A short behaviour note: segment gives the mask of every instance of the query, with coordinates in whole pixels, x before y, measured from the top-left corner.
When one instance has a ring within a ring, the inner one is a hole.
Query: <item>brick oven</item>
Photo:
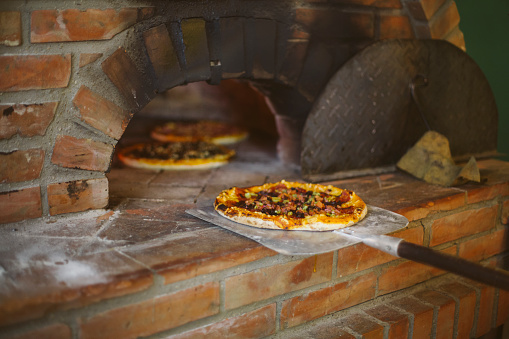
[[[494,338],[509,334],[509,292],[465,279],[435,268],[391,256],[358,243],[333,252],[310,256],[284,256],[250,240],[185,214],[185,210],[210,201],[223,188],[259,184],[280,179],[300,180],[299,163],[302,132],[307,116],[333,74],[352,57],[376,41],[391,39],[443,39],[464,50],[465,45],[454,0],[216,1],[13,1],[0,3],[0,255],[0,338],[198,338],[202,337],[277,338]],[[427,184],[399,171],[327,181],[359,192],[368,203],[406,216],[411,223],[393,236],[491,267],[508,268],[509,163],[488,158],[478,161],[483,181],[454,187],[441,187]],[[121,166],[115,161],[114,148],[144,137],[148,128],[164,117],[169,105],[182,116],[214,117],[231,120],[250,129],[251,138],[237,146],[237,160],[219,169],[183,173],[137,170]],[[192,94],[200,102],[189,110],[170,105]]]

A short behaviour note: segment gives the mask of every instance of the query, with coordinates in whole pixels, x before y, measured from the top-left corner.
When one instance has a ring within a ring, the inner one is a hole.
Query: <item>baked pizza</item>
[[[205,120],[199,120],[197,121],[172,121],[156,127],[151,132],[151,137],[159,141],[166,142],[184,142],[205,141],[217,144],[227,145],[242,141],[248,136],[247,131],[237,126],[222,122]]]
[[[197,142],[184,142],[162,143],[152,142],[135,144],[124,148],[118,151],[117,155],[120,161],[129,166],[137,168],[171,170],[209,169],[221,166],[227,163],[235,155],[234,151],[223,146],[201,141]]]
[[[363,219],[367,212],[367,207],[363,200],[352,191],[338,188],[331,185],[324,185],[283,181],[275,183],[269,183],[259,186],[241,188],[235,187],[222,191],[215,200],[214,207],[219,214],[238,223],[263,228],[293,230],[326,231],[348,227]]]

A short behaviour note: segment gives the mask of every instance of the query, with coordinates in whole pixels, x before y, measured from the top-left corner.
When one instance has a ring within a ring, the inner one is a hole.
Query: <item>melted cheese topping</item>
[[[179,143],[178,142],[165,144],[157,143],[149,143],[132,145],[123,149],[118,152],[118,158],[125,164],[132,167],[152,169],[185,169],[212,168],[220,166],[228,162],[235,154],[235,152],[225,147],[204,142],[199,142]]]
[[[214,205],[217,212],[226,217],[241,223],[259,227],[269,228],[320,230],[327,230],[345,227],[361,220],[366,214],[367,208],[364,202],[353,192],[332,186],[281,181],[277,183],[243,188],[234,187],[219,194]]]
[[[152,130],[151,135],[154,139],[165,142],[183,142],[206,141],[217,144],[226,145],[241,141],[246,138],[248,134],[247,131],[237,126],[231,125],[226,123],[214,121],[182,121],[178,122],[169,122],[161,126],[158,126]]]

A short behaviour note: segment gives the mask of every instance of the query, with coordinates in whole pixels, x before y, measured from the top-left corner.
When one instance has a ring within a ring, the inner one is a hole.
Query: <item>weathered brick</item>
[[[236,317],[231,317],[222,321],[206,326],[202,327],[180,334],[167,337],[167,339],[193,339],[204,338],[208,339],[239,338],[260,338],[275,334],[276,306],[274,303],[264,307],[241,315]]]
[[[209,182],[212,173],[216,172],[213,168],[209,170],[189,171],[184,178],[182,175],[182,172],[176,171],[163,171],[157,174],[157,176],[152,180],[150,182],[151,185],[160,185],[170,187],[182,186],[189,187],[198,187],[202,188],[206,186]],[[123,176],[119,179],[122,180]]]
[[[0,11],[0,45],[13,46],[19,46],[21,43],[21,35],[22,31],[21,22],[21,13],[18,11]]]
[[[283,56],[280,68],[277,72],[279,79],[290,86],[294,86],[297,82],[299,78],[302,66],[304,63],[309,43],[308,39],[290,39],[287,43]]]
[[[0,183],[22,182],[35,179],[39,177],[43,166],[45,152],[41,149],[31,149],[29,150],[22,150],[9,153],[0,153]]]
[[[208,48],[207,33],[205,27],[206,21],[200,18],[193,18],[182,20],[181,24],[182,36],[185,47],[186,75],[186,80],[190,82],[197,81],[204,81],[210,79],[211,73],[209,52]]]
[[[7,139],[17,134],[23,137],[29,137],[39,135],[45,135],[47,128],[53,119],[58,103],[59,102],[46,102],[48,103],[36,104],[26,104],[0,105],[0,139]]]
[[[164,185],[148,185],[144,183],[134,183],[127,185],[123,184],[122,182],[117,180],[114,186],[112,182],[110,193],[113,196],[125,198],[146,199],[161,199],[184,203],[193,203],[200,194],[202,188],[196,187],[189,187],[179,186],[170,188]],[[141,178],[144,178],[148,176],[142,175]],[[145,170],[145,172],[149,172],[150,171]]]
[[[67,86],[69,82],[71,70],[71,54],[64,55],[8,55],[0,56],[0,77],[2,80],[0,83],[0,92],[9,92],[36,89],[63,88]]]
[[[412,15],[415,19],[420,20],[428,21],[438,10],[442,6],[446,0],[423,0],[419,1],[406,1],[407,7]]]
[[[345,321],[346,326],[358,334],[362,336],[363,339],[380,339],[384,337],[384,327],[376,322],[367,318],[369,317],[364,315],[356,314],[346,318]]]
[[[501,219],[501,223],[506,225],[509,224],[509,200],[507,200],[503,202],[502,207]]]
[[[252,75],[257,79],[269,79],[274,78],[275,71],[276,51],[276,34],[277,27],[275,21],[270,19],[256,19],[249,21],[252,25],[252,39],[247,35],[244,43],[253,45],[252,56],[253,60]]]
[[[303,338],[324,339],[355,339],[355,336],[347,332],[342,320],[341,318],[339,321],[330,320],[326,322],[322,323],[314,324],[310,326],[308,324],[303,330],[297,331],[293,335],[291,334],[284,337],[287,339],[299,339]]]
[[[123,48],[119,48],[101,64],[103,71],[117,88],[127,101],[127,102],[134,110],[138,110],[143,107],[155,97],[155,92],[148,80],[138,71],[134,62]]]
[[[94,179],[51,184],[47,186],[48,200],[51,215],[55,215],[64,213],[79,212],[91,209],[98,209],[106,207],[108,203],[108,182],[106,178]]]
[[[499,295],[497,313],[496,326],[500,326],[504,324],[508,321],[509,321],[509,291],[504,290],[500,289],[499,291]]]
[[[392,339],[407,338],[410,324],[409,320],[407,315],[402,312],[388,306],[384,305],[380,305],[369,309],[365,310],[366,313],[375,318],[385,323],[389,324],[388,339]]]
[[[491,329],[492,320],[494,315],[493,312],[495,297],[495,288],[490,286],[474,283],[474,287],[475,286],[479,287],[480,291],[479,306],[478,312],[477,327],[475,333],[475,337],[480,337],[488,333]]]
[[[102,57],[103,53],[81,53],[79,57],[79,67],[81,68],[96,61],[97,60],[101,57]]]
[[[32,187],[20,190],[0,193],[0,212],[0,223],[8,223],[20,221],[25,219],[29,219],[41,217],[42,213],[40,187]]]
[[[158,84],[158,89],[161,91],[185,83],[185,76],[181,68],[167,28],[164,24],[148,29],[143,34],[146,48],[156,76]]]
[[[363,244],[360,243],[338,250],[338,267],[337,271],[339,277],[345,276],[357,272],[397,259],[397,258],[386,253]],[[419,227],[415,228],[407,229],[391,234],[391,235],[412,243],[422,245],[424,236],[423,229]]]
[[[482,188],[472,189],[468,190],[468,197],[467,195],[468,203],[471,204],[494,199],[498,196],[505,196],[509,195],[509,183],[506,182],[502,183],[498,183],[493,185],[481,187]]]
[[[109,39],[141,20],[148,18],[154,13],[154,8],[124,8],[119,10],[111,9],[99,10],[101,9],[88,9],[84,11],[77,9],[55,10],[36,10],[31,13],[31,43],[74,41],[99,40],[104,40]]]
[[[421,300],[434,306],[436,313],[436,332],[433,337],[436,338],[453,338],[455,315],[455,301],[451,298],[443,294],[430,290],[426,290],[424,291],[415,293],[414,296]]]
[[[106,174],[108,178],[111,183],[116,183],[118,186],[122,186],[122,184],[133,184],[137,183],[142,184],[148,187],[149,183],[156,178],[158,172],[154,171],[149,171],[142,169],[129,168],[116,168],[112,171]],[[112,190],[114,185],[112,184]]]
[[[344,39],[358,39],[373,38],[375,29],[374,20],[374,13],[366,12],[357,12],[344,10],[324,9],[298,8],[295,13],[296,17],[296,22],[303,25],[309,31],[316,34],[321,38]]]
[[[202,225],[203,231],[198,226],[194,228],[199,230],[191,233],[186,230],[188,236],[182,236],[171,239],[160,245],[154,245],[149,248],[127,248],[122,251],[126,254],[154,270],[165,279],[166,284],[189,279],[204,274],[215,272],[278,254],[277,253],[244,237],[228,234],[220,228],[210,228],[206,225]],[[180,224],[180,228],[186,227]],[[178,218],[177,215],[171,218]],[[186,228],[191,229],[191,225]]]
[[[121,108],[83,85],[76,94],[73,100],[74,106],[79,110],[82,120],[91,126],[101,131],[107,135],[117,140],[122,136],[128,124],[132,117],[132,113]]]
[[[436,14],[430,22],[431,37],[435,39],[441,39],[448,35],[452,30],[458,26],[460,18],[455,1],[451,1],[444,6],[448,6],[446,8],[442,9],[438,12]]]
[[[35,338],[40,339],[61,339],[72,338],[71,329],[67,325],[60,323],[50,325],[37,329],[26,332],[15,336],[9,337],[9,339],[31,339]]]
[[[440,289],[452,296],[458,299],[457,307],[459,308],[457,322],[457,338],[469,338],[474,322],[476,303],[476,295],[475,290],[462,284],[455,282],[440,285]]]
[[[57,237],[43,237],[17,236],[10,239],[14,244],[31,251],[21,266],[17,260],[10,264],[8,260],[3,260],[2,265],[6,268],[4,279],[14,279],[17,284],[4,284],[1,293],[2,303],[0,303],[0,327],[17,323],[23,326],[23,322],[32,319],[38,319],[57,311],[83,307],[100,301],[138,292],[146,289],[153,284],[153,275],[149,270],[127,257],[113,250],[90,248],[81,240],[68,238],[59,233]],[[41,221],[41,229],[54,227],[50,222]],[[66,218],[67,226],[72,228],[77,219]],[[18,233],[23,233],[22,229],[18,229]],[[11,257],[17,257],[14,252]],[[87,226],[91,226],[87,219]]]
[[[310,337],[314,339],[354,339],[355,337],[349,333],[341,329],[335,327],[331,327],[327,328],[320,328],[315,331],[311,330],[303,333],[309,333],[309,337]],[[301,337],[296,337],[299,338],[303,338]]]
[[[486,178],[486,183],[491,186],[497,184],[506,184],[505,195],[509,195],[509,162],[501,160],[490,158],[492,159],[480,160],[478,161],[478,165],[479,169],[483,172],[483,178]],[[471,185],[466,186],[470,188],[479,187],[479,185]]]
[[[462,191],[462,193],[456,194],[439,199],[422,203],[412,204],[414,205],[404,208],[395,210],[395,212],[404,216],[410,221],[421,219],[433,213],[444,211],[450,211],[465,205],[466,203],[465,195]]]
[[[395,15],[380,15],[380,39],[409,39],[414,38],[414,35],[411,23],[407,16]]]
[[[402,215],[411,221],[417,220],[442,211],[449,211],[466,205],[466,197],[465,190],[461,190],[453,187],[441,187],[437,186],[430,190],[430,185],[423,181],[419,181],[398,171],[393,173],[330,182],[330,184],[336,184],[340,187],[347,187],[359,193],[365,200],[369,204],[387,209]],[[394,199],[388,199],[387,196],[394,197]]]
[[[332,267],[332,253],[327,253],[309,257],[299,261],[258,269],[254,271],[239,275],[230,277],[225,280],[225,309],[231,309],[257,301],[267,299],[277,295],[283,294],[328,281],[331,279]]]
[[[447,242],[456,240],[466,236],[472,235],[492,229],[495,225],[498,206],[494,206],[473,210],[469,210],[454,214],[441,218],[435,220],[431,227],[431,235],[430,246],[435,246]]]
[[[295,326],[340,310],[353,306],[371,299],[375,297],[376,277],[374,273],[368,273],[368,274],[328,287],[283,301],[281,313],[281,328],[286,328]]]
[[[59,135],[56,140],[51,161],[53,163],[63,167],[105,172],[109,170],[114,146],[89,139],[79,139],[69,136],[63,135]]]
[[[409,297],[403,297],[405,298],[398,299],[391,302],[391,305],[395,306],[407,312],[412,314],[413,319],[412,339],[427,339],[431,337],[431,331],[433,323],[433,308],[413,298]]]
[[[138,303],[110,310],[93,316],[87,319],[83,318],[79,319],[82,339],[92,338],[96,339],[105,338],[136,338],[142,336],[146,336],[179,326],[201,318],[219,313],[219,283],[211,282]]]
[[[459,244],[459,256],[473,261],[480,261],[488,258],[492,256],[503,252],[509,249],[509,244],[507,240],[509,236],[509,230],[505,229],[500,230],[474,239],[472,239]]]
[[[245,19],[240,17],[225,17],[219,19],[220,36],[219,41],[219,46],[222,56],[221,55],[222,67],[222,75],[223,79],[235,78],[244,75],[246,70],[245,45],[244,25]]]
[[[405,261],[397,265],[388,267],[383,269],[379,278],[379,294],[381,295],[396,291],[413,285],[444,273],[444,271],[434,267],[425,265],[410,261]],[[443,251],[444,253],[454,255],[456,252],[456,246],[451,246]]]

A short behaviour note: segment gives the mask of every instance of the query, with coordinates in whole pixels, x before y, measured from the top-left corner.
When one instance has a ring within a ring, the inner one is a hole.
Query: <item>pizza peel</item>
[[[406,227],[409,221],[403,216],[381,208],[368,205],[368,213],[364,219],[352,226],[340,230],[319,232],[311,231],[292,231],[269,229],[265,229],[244,225],[225,218],[216,212],[211,204],[186,210],[188,214],[250,239],[283,255],[314,255],[334,251],[361,242],[368,246],[375,248],[396,257],[400,257],[435,267],[502,289],[509,290],[509,272],[502,270],[488,268],[472,262],[436,251],[426,247],[407,242],[402,239],[385,235]]]
[[[361,240],[348,237],[338,232],[325,231],[321,232],[309,231],[290,231],[271,229],[265,229],[244,225],[230,220],[218,214],[211,204],[202,207],[198,207],[185,211],[196,217],[248,238],[257,242],[264,246],[284,255],[311,255],[333,251],[363,241]],[[392,233],[407,226],[408,221],[405,217],[390,211],[374,206],[368,206],[368,212],[365,218],[350,228],[354,228],[356,232],[362,232],[367,234],[380,235]]]

